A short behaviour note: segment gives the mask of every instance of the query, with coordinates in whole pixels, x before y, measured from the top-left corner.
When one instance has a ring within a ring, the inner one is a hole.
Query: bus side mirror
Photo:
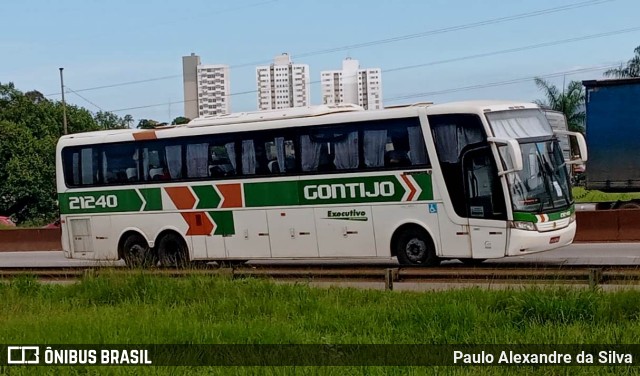
[[[588,154],[587,150],[586,141],[584,137],[581,133],[561,130],[554,130],[554,134],[559,135],[565,135],[575,138],[579,151],[579,157],[566,162],[566,164],[570,165],[575,164],[584,164],[588,158]]]
[[[521,171],[523,168],[522,152],[519,144],[517,140],[513,139],[504,139],[493,137],[489,137],[486,139],[490,142],[500,145],[505,145],[507,149],[508,154],[512,164],[511,169],[505,170],[499,169],[501,170],[497,173],[501,176],[514,172]]]

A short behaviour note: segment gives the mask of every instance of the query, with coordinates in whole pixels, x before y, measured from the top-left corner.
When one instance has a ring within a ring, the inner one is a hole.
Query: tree
[[[636,77],[640,77],[640,45],[634,49],[635,55],[631,59],[627,61],[626,65],[621,63],[620,67],[610,69],[604,72],[604,76],[609,77],[619,78]]]
[[[115,114],[111,112],[103,111],[98,111],[94,117],[96,122],[101,129],[111,129],[126,128],[124,119]]]
[[[128,114],[126,114],[123,119],[124,123],[128,129],[129,127],[130,129],[132,122],[133,124],[134,119],[133,119],[132,115]]]
[[[40,103],[41,102],[47,101],[47,100],[44,95],[41,92],[34,90],[33,91],[29,91],[24,94],[29,100],[36,104]]]
[[[171,122],[172,125],[176,125],[187,124],[190,120],[191,119],[181,116],[177,117]]]
[[[16,89],[12,83],[0,84],[0,119],[28,128],[36,138],[49,136],[58,137],[63,134],[63,107],[61,101],[39,100],[38,92],[32,91],[28,95]],[[76,106],[66,104],[69,133],[74,133],[97,130],[99,127],[90,111]]]
[[[137,128],[142,129],[153,129],[159,124],[157,121],[149,119],[141,119],[138,124],[137,127]]]
[[[26,220],[38,220],[42,222],[51,219],[57,215],[55,177],[55,148],[57,137],[48,136],[39,139],[34,137],[27,128],[7,121],[0,121],[0,150],[0,214],[15,217],[19,223]]]
[[[59,216],[56,203],[55,166],[55,152],[57,140],[63,133],[63,107],[61,102],[48,100],[39,91],[20,92],[12,83],[0,84],[0,215],[14,216],[20,222],[31,220],[44,222]],[[69,133],[98,130],[98,126],[91,112],[86,109],[71,105],[66,106]]]
[[[536,77],[535,82],[539,89],[542,90],[546,100],[535,100],[535,103],[543,107],[546,107],[552,110],[563,112],[566,115],[568,130],[578,132],[584,132],[585,110],[584,111],[585,97],[584,87],[580,81],[571,81],[568,85],[566,89],[561,92],[556,86],[551,84],[543,79]]]

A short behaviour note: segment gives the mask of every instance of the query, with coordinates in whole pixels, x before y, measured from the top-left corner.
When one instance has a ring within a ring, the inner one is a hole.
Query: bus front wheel
[[[183,268],[188,265],[188,249],[182,237],[174,233],[167,233],[160,238],[157,244],[158,256],[161,266],[166,267],[172,267]]]
[[[144,268],[152,266],[155,264],[156,259],[152,251],[149,247],[144,237],[138,234],[134,234],[129,236],[128,236],[123,245],[122,250],[122,257],[128,267],[142,267]]]
[[[432,239],[425,230],[415,227],[410,227],[405,229],[399,234],[395,243],[395,252],[399,262],[403,265],[434,266],[439,265],[440,260],[436,255]]]

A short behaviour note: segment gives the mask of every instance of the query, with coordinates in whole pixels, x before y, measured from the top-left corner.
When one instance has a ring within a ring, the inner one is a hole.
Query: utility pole
[[[65,69],[61,67],[60,69],[59,67],[60,75],[61,89],[62,97],[63,113],[63,117],[64,135],[68,134],[67,124],[66,107],[64,92],[63,73],[63,69]]]

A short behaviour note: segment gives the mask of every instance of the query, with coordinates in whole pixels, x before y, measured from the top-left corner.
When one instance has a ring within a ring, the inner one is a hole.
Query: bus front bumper
[[[544,232],[522,230],[518,229],[511,229],[509,243],[505,256],[517,256],[546,251],[566,246],[572,243],[574,239],[576,231],[576,222],[574,221],[564,228],[556,230]]]

